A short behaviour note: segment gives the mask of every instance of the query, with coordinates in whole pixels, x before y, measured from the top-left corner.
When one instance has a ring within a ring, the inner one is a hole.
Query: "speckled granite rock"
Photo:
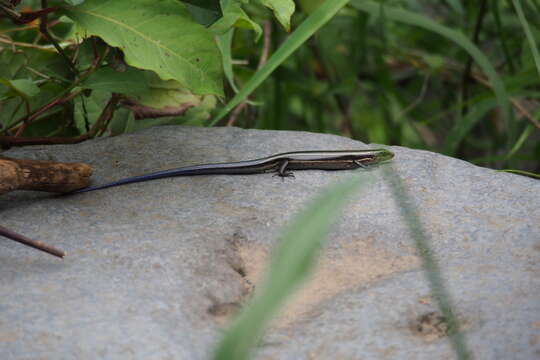
[[[163,179],[67,197],[57,197],[42,193],[16,192],[0,196],[0,224],[68,251],[67,259],[60,260],[0,238],[0,359],[208,359],[226,318],[249,294],[280,228],[318,191],[351,172],[297,171],[296,178],[283,181],[268,174],[244,176],[207,176]],[[260,359],[439,359],[455,357],[430,290],[408,228],[396,203],[385,169],[396,172],[411,197],[454,302],[456,314],[462,325],[467,345],[477,359],[534,359],[540,356],[540,181],[477,167],[466,162],[423,151],[394,147],[396,157],[391,164],[368,170],[375,180],[355,197],[331,235],[312,281],[296,295],[268,332],[254,356]],[[4,154],[13,157],[87,162],[94,166],[94,184],[132,175],[190,164],[251,159],[279,152],[312,149],[366,148],[362,143],[332,135],[219,128],[161,127],[119,137],[100,139],[77,145],[15,149]]]

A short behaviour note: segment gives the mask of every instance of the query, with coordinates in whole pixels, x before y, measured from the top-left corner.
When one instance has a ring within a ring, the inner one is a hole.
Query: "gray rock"
[[[269,174],[238,176],[207,176],[161,179],[67,197],[31,192],[13,192],[0,197],[0,224],[68,251],[63,261],[0,238],[0,359],[208,359],[220,337],[225,321],[249,295],[280,230],[294,214],[327,185],[349,176],[351,172],[297,171],[295,179],[280,180]],[[406,220],[408,213],[396,199],[392,183],[399,177],[411,199],[409,205],[417,212],[455,308],[467,346],[477,359],[532,359],[540,356],[540,181],[474,166],[466,162],[424,151],[393,147],[396,156],[393,162],[358,174],[373,177],[373,182],[354,197],[329,238],[312,281],[297,294],[272,325],[256,351],[256,359],[439,359],[456,357],[444,317],[439,313]],[[311,149],[367,148],[363,143],[332,135],[216,128],[159,127],[131,134],[94,140],[77,145],[32,147],[5,152],[12,157],[88,162],[95,168],[93,183],[101,183],[133,175],[192,164],[252,159],[280,152]]]

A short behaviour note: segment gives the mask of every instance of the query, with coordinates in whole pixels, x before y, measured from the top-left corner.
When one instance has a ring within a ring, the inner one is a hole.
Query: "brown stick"
[[[0,157],[0,194],[16,190],[29,190],[53,192],[63,193],[73,191],[88,186],[89,180],[92,173],[92,169],[89,165],[81,163],[62,163],[49,161],[27,160],[15,159],[4,157]]]
[[[63,258],[66,254],[65,252],[59,249],[53,247],[41,241],[33,240],[22,235],[12,231],[0,225],[0,235],[5,237],[11,240],[16,241],[25,245],[61,258]]]

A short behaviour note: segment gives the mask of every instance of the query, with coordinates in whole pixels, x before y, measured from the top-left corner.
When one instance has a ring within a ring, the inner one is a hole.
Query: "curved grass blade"
[[[460,118],[454,125],[450,131],[446,136],[442,148],[442,153],[449,156],[454,156],[459,146],[475,125],[480,122],[485,115],[487,113],[496,106],[495,99],[487,99],[470,108],[470,110],[465,116]]]
[[[535,173],[521,170],[511,169],[505,169],[501,170],[498,170],[498,172],[506,172],[516,174],[533,178],[538,179],[540,179],[540,174]]]
[[[510,151],[506,154],[505,159],[506,160],[510,158],[518,152],[526,141],[533,131],[535,129],[533,125],[529,124],[523,131],[522,133]]]
[[[478,65],[488,77],[493,88],[494,92],[503,114],[507,127],[509,127],[511,110],[509,98],[502,80],[489,60],[481,51],[478,47],[473,44],[465,35],[446,26],[440,24],[424,16],[402,9],[395,9],[384,5],[384,16],[388,19],[423,28],[438,34],[450,40],[458,45],[462,48],[475,60]],[[362,0],[351,0],[351,6],[375,16],[379,16],[381,12],[381,5],[372,1]]]
[[[521,4],[519,0],[513,0],[513,4],[517,14],[526,36],[528,42],[530,46],[533,57],[538,73],[540,78],[540,55],[537,47],[536,42],[522,9]]]
[[[404,183],[393,168],[390,166],[383,169],[383,176],[389,184],[394,198],[403,220],[407,225],[410,236],[413,240],[418,254],[422,262],[422,266],[432,295],[441,313],[446,320],[448,327],[448,334],[450,342],[455,352],[457,359],[472,359],[472,353],[468,349],[463,332],[461,331],[459,322],[455,314],[453,301],[445,281],[443,277],[441,269],[430,243],[429,236],[423,226],[420,216]]]
[[[214,355],[214,360],[243,360],[248,359],[250,351],[255,345],[272,316],[289,295],[293,292],[312,270],[322,242],[324,240],[341,213],[342,209],[359,186],[366,184],[366,176],[353,176],[346,182],[333,186],[321,195],[304,211],[297,216],[286,230],[272,257],[268,274],[258,293],[251,303],[246,307],[225,334]]]
[[[323,4],[304,21],[270,58],[266,64],[259,70],[254,75],[245,85],[229,102],[226,106],[221,109],[214,119],[210,122],[209,126],[212,126],[222,119],[235,107],[245,99],[282,63],[321,27],[325,24],[343,7],[350,1],[348,0],[326,0]]]
[[[235,30],[236,29],[232,28],[224,34],[216,36],[217,45],[220,50],[222,57],[223,68],[225,76],[234,92],[236,93],[239,91],[234,81],[233,67],[232,62],[231,45]]]

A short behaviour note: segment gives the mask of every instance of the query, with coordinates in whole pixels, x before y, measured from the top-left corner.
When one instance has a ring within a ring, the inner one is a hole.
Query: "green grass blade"
[[[538,179],[540,179],[540,174],[535,173],[521,170],[509,169],[505,169],[501,170],[497,170],[500,172],[506,172],[516,174],[533,178]]]
[[[522,133],[512,148],[507,154],[505,157],[505,160],[509,159],[519,151],[525,142],[531,134],[535,128],[534,127],[533,125],[529,124],[523,131]]]
[[[517,14],[526,36],[528,42],[530,46],[533,57],[538,73],[540,78],[540,55],[537,47],[536,42],[529,25],[525,16],[519,0],[513,0],[513,4]]]
[[[286,230],[272,257],[268,274],[255,298],[244,310],[228,330],[218,347],[214,357],[215,360],[243,360],[248,359],[250,351],[256,344],[263,330],[277,309],[308,275],[313,267],[322,242],[341,213],[344,206],[361,184],[365,184],[366,177],[364,173],[360,176],[354,176],[347,181],[332,187],[321,195],[304,211],[297,216]]]
[[[492,3],[491,13],[492,11],[495,26],[497,31],[498,39],[501,44],[501,48],[505,57],[510,73],[515,73],[515,67],[513,57],[511,53],[510,48],[508,41],[506,32],[503,25],[501,12],[501,4],[497,1]]]
[[[208,125],[212,126],[225,117],[230,111],[244,100],[281,64],[319,29],[325,24],[343,7],[350,1],[348,0],[326,0],[323,4],[304,21],[290,36],[270,58],[266,64],[253,75],[253,76],[237,94],[231,99],[227,105],[223,107],[213,120]]]
[[[394,198],[401,214],[402,219],[407,225],[410,236],[413,240],[419,257],[421,258],[422,266],[430,288],[432,297],[434,298],[439,309],[448,324],[448,334],[450,342],[455,352],[457,359],[472,359],[471,354],[467,347],[463,333],[460,330],[460,325],[455,314],[453,302],[442,274],[441,269],[431,247],[429,237],[423,226],[419,215],[416,208],[412,205],[414,202],[407,190],[405,184],[391,166],[383,168],[383,176],[389,184]]]
[[[450,131],[446,136],[442,148],[442,153],[449,156],[454,156],[459,146],[476,124],[480,122],[487,112],[494,108],[496,104],[494,99],[487,99],[471,107],[470,111],[456,122]]]
[[[234,27],[224,34],[216,36],[217,42],[218,47],[221,52],[223,65],[224,74],[235,93],[239,91],[234,81],[233,67],[232,62],[231,46],[235,30]]]
[[[475,45],[462,33],[440,24],[422,15],[402,9],[395,9],[384,5],[384,14],[386,19],[396,21],[415,26],[420,27],[438,34],[450,40],[458,45],[468,53],[477,63],[489,79],[502,111],[507,126],[509,126],[511,110],[509,99],[504,84],[502,80],[489,60],[476,45]],[[374,16],[379,16],[381,12],[381,5],[372,1],[362,0],[351,0],[350,4],[357,9],[368,13]]]

